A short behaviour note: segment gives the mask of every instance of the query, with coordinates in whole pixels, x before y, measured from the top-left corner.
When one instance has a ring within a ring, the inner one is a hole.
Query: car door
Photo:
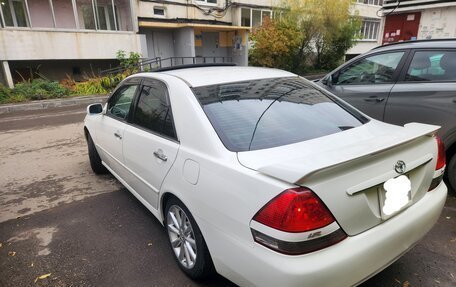
[[[158,206],[158,197],[161,185],[165,177],[175,160],[179,148],[179,144],[174,125],[172,111],[167,88],[165,84],[157,80],[145,79],[135,104],[134,112],[130,120],[130,125],[127,125],[124,132],[123,151],[125,163],[129,170],[129,174],[127,178],[127,183],[146,201],[156,210]]]
[[[96,142],[102,160],[108,165],[110,169],[123,178],[126,170],[123,166],[122,141],[124,131],[132,103],[139,86],[139,81],[135,80],[126,82],[115,91],[108,101],[105,108],[104,114],[101,118],[98,124]]]
[[[409,57],[408,64],[401,74],[399,81],[393,88],[390,96],[387,102],[385,113],[385,121],[391,123],[401,125],[410,122],[418,122],[438,125],[443,126],[439,132],[445,141],[447,138],[456,133],[456,49],[428,49],[424,50],[415,50]]]
[[[383,120],[385,104],[391,90],[400,71],[401,63],[405,60],[406,50],[400,51],[391,51],[368,55],[343,67],[331,75],[331,79],[325,88],[375,119]]]

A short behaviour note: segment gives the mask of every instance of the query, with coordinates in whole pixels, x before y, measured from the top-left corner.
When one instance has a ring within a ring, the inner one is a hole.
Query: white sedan
[[[401,127],[380,122],[368,117],[331,94],[295,74],[275,69],[223,66],[208,66],[170,69],[159,72],[136,74],[122,81],[105,104],[89,105],[84,127],[91,165],[95,173],[110,172],[164,224],[177,264],[190,278],[202,278],[215,271],[241,286],[350,286],[359,284],[388,266],[416,244],[431,228],[438,219],[446,199],[447,189],[442,180],[445,167],[445,155],[442,143],[435,135],[439,127],[414,122]]]

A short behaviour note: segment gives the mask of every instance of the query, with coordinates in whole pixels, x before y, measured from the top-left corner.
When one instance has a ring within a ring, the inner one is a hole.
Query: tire
[[[447,175],[449,183],[454,193],[456,194],[456,154],[454,154],[450,160],[447,169]]]
[[[88,152],[90,163],[92,169],[95,174],[104,174],[108,173],[108,171],[104,165],[103,165],[95,146],[95,145],[90,135],[91,134],[87,134],[87,138]]]
[[[169,246],[180,269],[189,277],[193,279],[202,279],[207,277],[214,273],[213,263],[207,246],[200,230],[189,210],[181,201],[173,197],[168,200],[165,209],[165,226],[168,237]],[[185,221],[183,225],[181,224],[182,220]],[[173,220],[173,215],[176,220]],[[192,251],[195,256],[192,256]]]

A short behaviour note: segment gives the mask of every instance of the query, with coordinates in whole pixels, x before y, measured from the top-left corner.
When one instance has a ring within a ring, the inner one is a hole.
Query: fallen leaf
[[[398,283],[399,283],[400,285],[401,281],[395,278],[394,280]]]
[[[10,251],[9,253],[8,251],[8,256],[11,256],[12,257],[16,255],[16,252],[14,251]]]
[[[454,278],[454,275],[451,273],[449,273],[452,278]]]
[[[406,281],[403,283],[403,287],[410,287],[410,285],[408,281]]]
[[[33,261],[30,266],[31,267],[35,266],[34,265]]]
[[[150,241],[147,245],[148,246],[152,246],[153,245]]]
[[[452,239],[449,241],[453,243],[456,242],[456,237]]]
[[[435,282],[439,284],[440,284],[440,281],[434,279]]]
[[[51,276],[52,273],[47,273],[49,274],[45,274],[37,277],[34,282],[35,284],[38,280],[42,280],[50,276]]]
[[[447,216],[446,219],[451,219],[451,217]]]

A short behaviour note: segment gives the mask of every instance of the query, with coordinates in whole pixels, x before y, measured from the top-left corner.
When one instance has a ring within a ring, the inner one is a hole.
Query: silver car
[[[326,89],[376,119],[398,125],[403,125],[410,122],[418,122],[438,125],[442,127],[439,133],[446,147],[447,169],[448,182],[456,190],[456,39],[451,40],[432,40],[405,42],[397,43],[379,47],[350,61],[331,72],[318,83]]]

